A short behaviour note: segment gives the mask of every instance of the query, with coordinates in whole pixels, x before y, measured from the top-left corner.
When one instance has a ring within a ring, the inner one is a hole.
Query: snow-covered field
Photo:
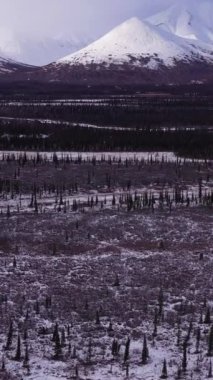
[[[60,380],[64,379],[101,380],[160,380],[164,364],[169,379],[176,379],[180,368],[184,380],[207,380],[212,352],[210,336],[213,301],[212,287],[213,253],[212,249],[213,229],[212,198],[213,181],[212,162],[179,160],[171,153],[102,153],[96,154],[75,152],[64,154],[44,153],[40,155],[36,153],[2,152],[0,160],[0,348],[2,353],[0,369],[0,379]],[[148,350],[143,358],[145,336]]]
[[[54,216],[50,219],[48,215],[41,217],[32,214],[29,219],[25,216],[15,216],[1,222],[1,231],[7,228],[10,250],[9,256],[1,252],[0,286],[2,295],[7,294],[7,301],[2,301],[1,326],[1,345],[5,346],[10,317],[13,319],[13,336],[10,351],[3,350],[6,370],[14,374],[15,379],[52,380],[77,378],[82,379],[150,379],[158,380],[162,372],[163,362],[166,357],[168,379],[174,379],[183,358],[182,344],[192,323],[187,352],[187,371],[184,378],[191,379],[191,372],[194,379],[207,379],[209,364],[207,338],[210,324],[200,322],[200,311],[205,317],[208,306],[212,306],[211,275],[213,261],[211,250],[212,230],[210,226],[212,222],[212,214],[195,208],[190,211],[185,210],[171,215],[160,212],[154,214],[120,214],[114,211],[88,214],[74,214]],[[52,339],[56,321],[58,323],[60,336],[63,341],[60,358],[54,360],[55,344]],[[149,354],[146,366],[141,364],[144,334],[146,334]],[[22,358],[19,362],[13,360],[16,353],[18,331],[21,337],[21,348]],[[118,340],[120,347],[119,353],[112,356],[112,344],[114,339]],[[27,343],[29,354],[29,367],[22,368]],[[199,353],[196,353],[196,333],[199,326],[201,330]],[[124,361],[125,345],[129,336],[130,345],[128,361]],[[17,242],[16,261],[14,266],[13,240]],[[160,293],[163,298],[163,312],[159,314]],[[158,312],[157,329],[154,334],[154,324],[156,309]],[[67,227],[69,233],[68,240],[64,236],[64,231]],[[163,239],[164,247],[159,248],[159,239]],[[57,247],[55,252],[51,251],[54,240]],[[47,297],[51,297],[51,305],[47,305]],[[201,253],[205,254],[203,260],[198,260]],[[77,219],[79,224],[77,230],[75,226]],[[86,237],[89,230],[91,238]],[[28,337],[24,338],[26,328]]]

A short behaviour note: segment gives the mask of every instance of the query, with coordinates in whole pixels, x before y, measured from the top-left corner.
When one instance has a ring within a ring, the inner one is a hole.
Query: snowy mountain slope
[[[145,66],[155,69],[160,65],[172,66],[178,61],[187,61],[203,59],[213,60],[207,45],[196,46],[187,40],[151,24],[146,21],[141,21],[136,18],[131,18],[117,27],[101,38],[83,49],[73,54],[67,56],[58,61],[57,64],[67,64],[76,65],[81,64],[86,65],[103,63],[106,65],[115,64],[130,63],[137,66],[142,64],[144,58],[146,61]]]
[[[212,20],[213,8],[213,1],[203,0],[195,2],[187,1],[180,1],[176,3],[172,6],[165,10],[147,19],[148,22],[162,30],[165,30],[177,36],[195,41],[209,44],[213,45],[213,24]]]
[[[12,60],[1,57],[0,58],[0,75],[2,76],[6,76],[14,74],[18,74],[20,72],[30,71],[34,69],[32,66],[26,65]]]
[[[32,65],[42,66],[54,61],[67,54],[76,51],[85,46],[91,41],[87,38],[82,39],[74,35],[71,37],[63,35],[50,37],[33,37],[14,32],[10,29],[0,27],[0,56],[22,62]]]

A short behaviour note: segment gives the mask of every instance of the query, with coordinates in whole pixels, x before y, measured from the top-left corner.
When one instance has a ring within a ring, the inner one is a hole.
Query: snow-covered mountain
[[[42,75],[52,81],[59,80],[67,82],[94,84],[103,83],[112,84],[127,83],[174,83],[186,83],[194,81],[204,82],[213,80],[213,46],[210,21],[205,22],[205,17],[201,16],[197,9],[190,11],[185,7],[176,5],[146,20],[142,21],[137,18],[131,18],[112,30],[101,38],[82,49],[63,58],[44,68]]]
[[[207,50],[207,45],[195,45],[184,38],[180,37],[176,34],[153,25],[147,21],[141,21],[137,18],[131,18],[117,27],[101,38],[85,48],[58,61],[57,64],[85,65],[98,64],[103,64],[107,65],[128,63],[135,66],[142,65],[151,69],[155,69],[161,65],[172,66],[178,61],[200,60],[204,58],[209,61],[213,60],[211,54],[211,49]]]
[[[34,68],[32,66],[26,65],[23,64],[9,59],[6,59],[2,57],[0,57],[0,73],[1,77],[6,77],[14,75],[18,75],[27,71],[31,72]]]
[[[205,0],[193,2],[189,0],[184,1],[179,1],[167,9],[147,19],[148,22],[162,30],[164,30],[177,36],[194,41],[210,44],[213,45],[213,24],[212,20],[213,8],[213,1]]]

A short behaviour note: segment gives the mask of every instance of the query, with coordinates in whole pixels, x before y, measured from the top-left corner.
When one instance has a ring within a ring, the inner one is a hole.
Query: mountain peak
[[[136,26],[141,24],[142,21],[137,17],[135,16],[132,17],[123,22],[121,25],[123,24],[123,25],[127,24],[125,25],[132,25]]]
[[[60,64],[64,63],[72,65],[77,65],[104,64],[109,66],[111,64],[122,64],[131,62],[132,65],[139,66],[142,64],[149,68],[155,68],[160,64],[173,65],[176,59],[177,60],[185,59],[186,56],[191,56],[192,47],[187,45],[182,39],[157,27],[146,21],[142,21],[136,17],[133,17],[122,23],[102,37],[85,48],[73,54],[67,56],[56,62]]]

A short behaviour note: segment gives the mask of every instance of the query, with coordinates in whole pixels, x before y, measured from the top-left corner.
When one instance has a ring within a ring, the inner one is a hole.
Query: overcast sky
[[[29,35],[46,35],[69,34],[73,32],[79,35],[83,35],[87,34],[95,36],[103,34],[114,26],[126,19],[132,16],[137,16],[143,18],[156,11],[156,12],[178,0],[35,0],[0,0],[0,23],[1,27],[6,27],[18,32],[23,32]]]

